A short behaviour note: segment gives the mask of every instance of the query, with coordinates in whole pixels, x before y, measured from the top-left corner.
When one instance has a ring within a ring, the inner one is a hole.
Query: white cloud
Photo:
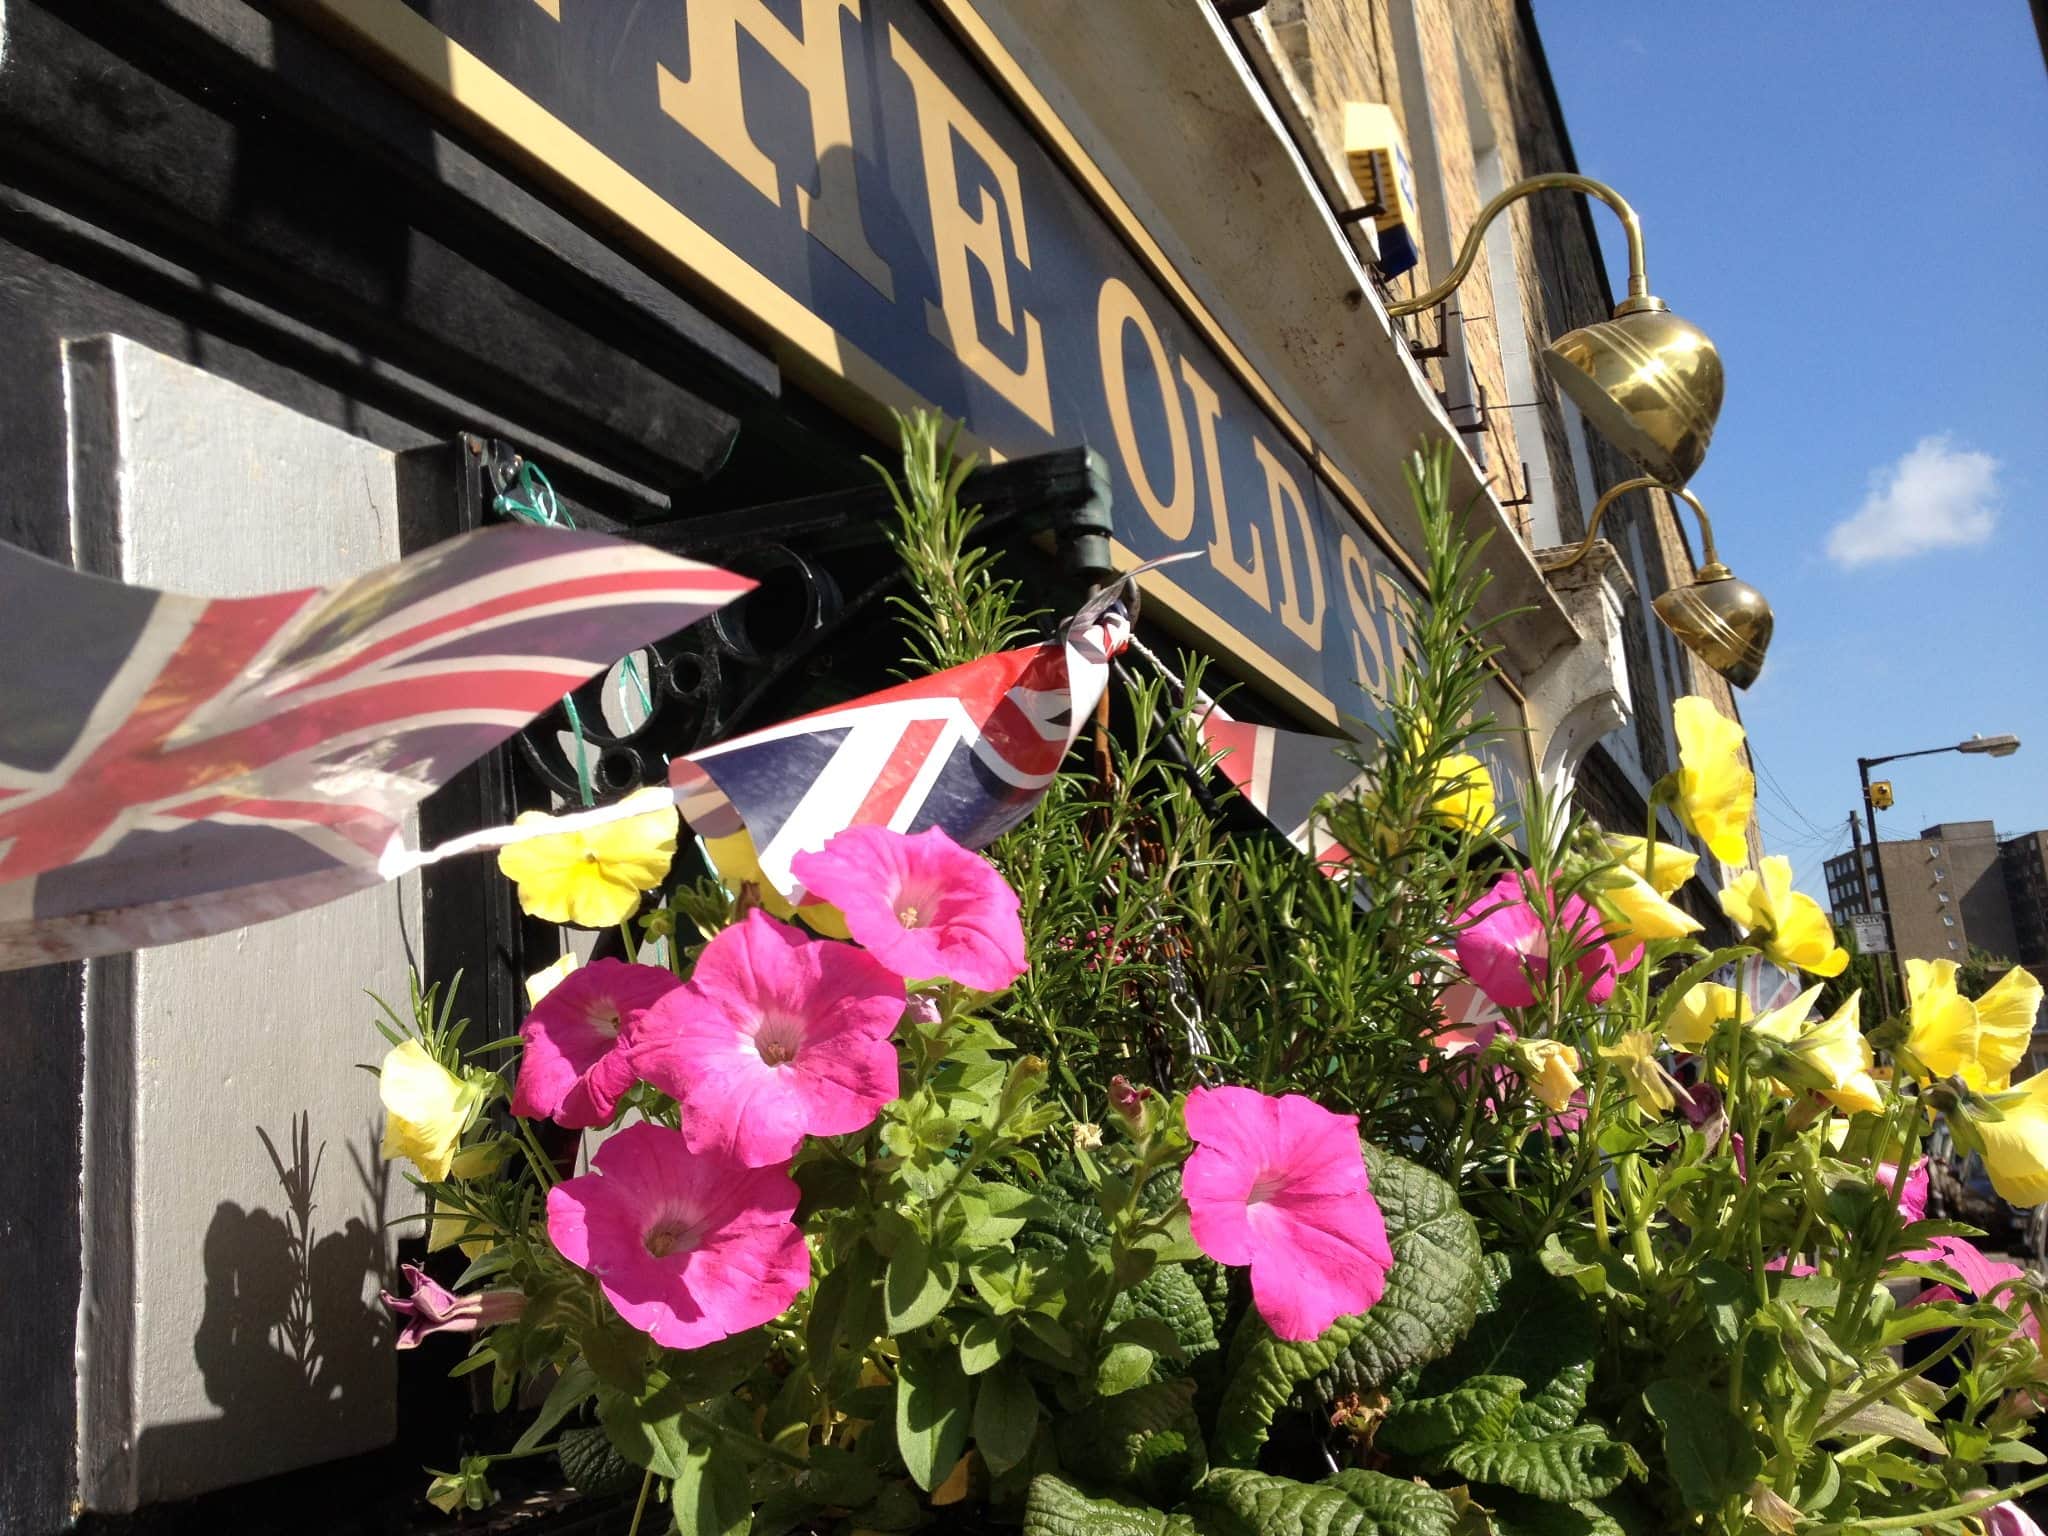
[[[1983,452],[1955,448],[1947,435],[1925,437],[1897,461],[1872,475],[1870,489],[1856,512],[1833,526],[1828,535],[1827,554],[1840,565],[1852,568],[1872,562],[1907,558],[1934,549],[1981,544],[1991,537],[1999,510],[1998,461]]]

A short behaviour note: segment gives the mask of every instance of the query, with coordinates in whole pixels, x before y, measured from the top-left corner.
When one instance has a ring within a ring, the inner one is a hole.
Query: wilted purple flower
[[[1709,1131],[1709,1140],[1714,1139],[1713,1131],[1725,1124],[1724,1102],[1720,1090],[1711,1083],[1700,1082],[1685,1087],[1675,1095],[1678,1112],[1693,1129]]]
[[[497,1290],[458,1295],[432,1279],[419,1267],[409,1263],[401,1266],[411,1295],[401,1297],[385,1291],[381,1298],[401,1324],[395,1348],[414,1349],[426,1336],[442,1331],[467,1333],[516,1320],[523,1312],[527,1299],[518,1290]]]

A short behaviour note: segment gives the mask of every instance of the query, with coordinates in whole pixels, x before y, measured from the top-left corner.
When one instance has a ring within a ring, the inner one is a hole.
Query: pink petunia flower
[[[2017,1334],[2039,1342],[2041,1335],[2040,1320],[2031,1307],[2023,1307],[2008,1290],[1993,1298],[1990,1293],[2011,1281],[2024,1278],[2027,1272],[2023,1265],[1993,1260],[1967,1238],[1945,1234],[1931,1239],[1927,1246],[1898,1255],[1905,1261],[1941,1263],[1958,1273],[1970,1295],[1979,1300],[1989,1299],[2007,1311],[2022,1310],[2023,1318]],[[1937,1284],[1922,1291],[1910,1305],[1959,1300],[1958,1292],[1947,1284]]]
[[[1904,1185],[1898,1191],[1898,1206],[1901,1217],[1907,1224],[1925,1219],[1928,1205],[1930,1173],[1927,1159],[1923,1158],[1916,1162],[1908,1173]],[[1877,1164],[1878,1183],[1881,1190],[1890,1191],[1898,1176],[1897,1164],[1890,1162]]]
[[[769,1321],[784,1312],[809,1282],[811,1263],[802,1233],[791,1219],[799,1199],[798,1187],[782,1168],[746,1168],[726,1153],[693,1153],[678,1132],[640,1122],[611,1135],[592,1158],[593,1173],[564,1181],[549,1191],[546,1205],[549,1239],[566,1260],[596,1276],[605,1295],[625,1320],[668,1348],[694,1349]]]
[[[1986,1536],[2044,1536],[2042,1528],[2026,1514],[2019,1504],[2007,1501],[1982,1512],[1982,1519]]]
[[[1533,1006],[1549,975],[1550,955],[1544,912],[1536,903],[1539,893],[1547,906],[1551,895],[1538,892],[1528,874],[1507,873],[1454,920],[1458,930],[1455,947],[1460,966],[1496,1005],[1504,1008]],[[1574,895],[1556,909],[1556,926],[1572,948],[1572,961],[1586,979],[1588,999],[1598,1005],[1611,997],[1617,977],[1639,964],[1643,951],[1639,946],[1621,960],[1604,940],[1604,927],[1595,908]]]
[[[404,1296],[382,1291],[382,1301],[402,1325],[394,1346],[399,1349],[414,1349],[426,1337],[439,1332],[469,1333],[516,1320],[524,1311],[527,1299],[519,1290],[505,1289],[465,1294],[453,1292],[432,1279],[418,1266],[408,1263],[401,1266],[410,1293]]]
[[[679,985],[677,978],[665,968],[606,959],[570,971],[538,1000],[522,1027],[523,1048],[511,1110],[524,1118],[551,1118],[566,1128],[586,1128],[608,1124],[620,1101],[638,1079],[631,1060],[630,1031],[645,1010]]]
[[[979,992],[1003,991],[1028,969],[1017,895],[989,861],[959,846],[939,827],[909,835],[874,826],[853,826],[833,836],[821,851],[796,855],[790,868],[807,890],[843,912],[850,935],[906,981],[943,977]]]
[[[1337,1318],[1366,1311],[1379,1300],[1394,1261],[1379,1208],[1371,1195],[1354,1116],[1334,1114],[1300,1094],[1274,1098],[1244,1087],[1194,1088],[1187,1096],[1184,1121],[1196,1147],[1184,1165],[1183,1184],[1193,1239],[1209,1256],[1224,1264],[1249,1266],[1254,1304],[1276,1337],[1297,1342],[1319,1337]]]
[[[692,1152],[727,1147],[748,1167],[769,1166],[791,1159],[806,1135],[839,1135],[864,1129],[899,1094],[898,1056],[889,1036],[906,1013],[901,979],[872,955],[845,943],[814,938],[757,910],[716,936],[700,954],[691,978],[648,1010],[634,1036],[633,1068],[682,1105],[681,1129]]]

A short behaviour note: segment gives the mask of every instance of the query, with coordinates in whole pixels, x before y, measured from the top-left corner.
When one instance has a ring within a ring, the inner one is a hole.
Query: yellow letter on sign
[[[1296,479],[1255,433],[1252,447],[1267,481],[1270,519],[1275,538],[1275,552],[1282,585],[1280,617],[1284,625],[1308,646],[1320,651],[1326,599],[1321,553],[1316,544],[1314,527]],[[1300,537],[1308,580],[1305,605],[1297,579],[1290,520]]]
[[[893,25],[890,29],[891,55],[910,81],[916,101],[925,176],[937,257],[941,305],[926,305],[928,328],[962,363],[1048,434],[1055,430],[1039,320],[1012,302],[1002,216],[1006,212],[1017,265],[1028,271],[1030,263],[1018,167]],[[975,314],[970,258],[982,267],[990,284],[995,321],[1004,331],[1024,338],[1025,358],[1021,368],[1013,368],[984,344]],[[956,135],[985,163],[1002,194],[1001,202],[983,186],[978,214],[970,217],[962,204],[954,143]]]
[[[802,0],[803,37],[798,38],[759,0],[690,0],[686,15],[691,77],[685,82],[657,64],[660,107],[722,159],[773,205],[780,207],[780,179],[775,164],[755,142],[746,126],[737,34],[742,28],[807,92],[819,175],[816,195],[797,184],[794,196],[801,225],[889,300],[895,296],[890,270],[868,242],[861,219],[840,25],[841,11],[859,19],[859,0]]]
[[[1117,277],[1106,278],[1098,296],[1098,347],[1107,403],[1122,459],[1142,507],[1158,531],[1175,542],[1189,538],[1196,512],[1196,489],[1192,452],[1183,412],[1162,340],[1134,290]],[[1162,496],[1152,480],[1143,458],[1129,395],[1124,356],[1124,340],[1127,329],[1135,329],[1147,353],[1162,396],[1171,462],[1170,496]]]

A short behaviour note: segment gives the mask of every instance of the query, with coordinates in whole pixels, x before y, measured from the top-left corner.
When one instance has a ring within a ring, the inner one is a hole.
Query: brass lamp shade
[[[1703,567],[1693,583],[1662,593],[1651,604],[1661,621],[1694,653],[1737,688],[1748,688],[1759,676],[1774,625],[1770,604],[1756,589],[1716,562]]]
[[[1723,399],[1724,373],[1717,349],[1700,330],[1665,307],[1660,299],[1626,299],[1611,319],[1571,331],[1545,350],[1545,362],[1562,389],[1579,407],[1596,430],[1664,486],[1682,488],[1703,462]]]

